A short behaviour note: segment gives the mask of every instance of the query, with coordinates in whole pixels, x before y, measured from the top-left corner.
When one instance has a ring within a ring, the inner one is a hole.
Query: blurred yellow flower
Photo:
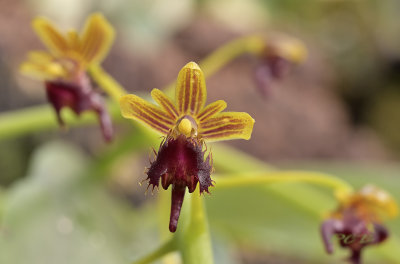
[[[68,31],[65,35],[61,34],[53,24],[45,18],[41,17],[34,19],[32,24],[35,31],[39,37],[48,49],[48,51],[33,51],[28,54],[28,60],[21,65],[20,69],[23,74],[42,80],[67,79],[73,79],[80,71],[85,71],[93,64],[100,64],[107,54],[114,40],[115,33],[112,27],[102,14],[96,13],[88,17],[81,35],[74,30]]]
[[[71,108],[78,116],[84,111],[90,110],[94,112],[98,115],[103,135],[106,140],[110,141],[112,137],[113,131],[111,120],[108,114],[101,94],[94,89],[92,80],[88,74],[89,68],[100,64],[108,52],[114,40],[114,31],[112,27],[104,17],[98,13],[90,15],[86,22],[83,30],[80,36],[75,30],[71,30],[65,35],[61,34],[47,19],[40,17],[33,20],[33,27],[39,37],[48,49],[48,51],[33,51],[28,54],[28,59],[20,67],[20,71],[26,75],[44,81],[48,100],[53,106],[56,112],[59,124],[64,125],[60,112],[62,108],[67,107]]]

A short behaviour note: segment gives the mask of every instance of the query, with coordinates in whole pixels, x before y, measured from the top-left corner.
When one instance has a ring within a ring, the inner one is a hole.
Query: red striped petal
[[[214,141],[236,139],[250,139],[253,127],[255,121],[251,116],[246,113],[240,112],[227,112],[223,113],[220,113],[214,117],[210,118],[205,121],[200,123],[199,130],[199,134],[205,139],[210,141]]]
[[[82,35],[80,48],[78,52],[82,55],[83,59],[88,63],[100,63],[104,58],[107,54],[113,42],[115,34],[113,27],[109,23],[104,17],[101,13],[95,13],[90,16],[86,21]]]
[[[63,54],[68,50],[68,42],[60,32],[52,25],[50,21],[41,17],[39,17],[33,20],[32,25],[35,31],[41,40],[46,46],[50,50],[58,55]]]
[[[200,122],[201,122],[213,117],[224,110],[227,106],[226,102],[222,100],[218,100],[218,101],[212,103],[208,105],[203,109],[201,111],[197,116],[197,120]]]
[[[168,134],[169,130],[174,126],[174,121],[164,110],[159,107],[154,105],[139,97],[135,95],[131,94],[120,97],[120,104],[122,116],[126,118],[137,120],[141,122],[160,133],[164,134]]]
[[[178,108],[180,115],[188,114],[193,115],[198,114],[200,110],[204,107],[206,99],[207,93],[205,83],[204,75],[203,73],[197,64],[193,62],[190,62],[184,66],[179,73],[177,80],[176,93],[176,100]]]
[[[161,90],[157,89],[153,89],[151,93],[152,98],[165,110],[172,119],[176,120],[179,117],[178,112],[174,104],[168,96],[164,94]]]

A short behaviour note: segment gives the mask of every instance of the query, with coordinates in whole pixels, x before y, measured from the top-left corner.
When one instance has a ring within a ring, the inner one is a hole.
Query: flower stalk
[[[256,186],[262,184],[270,184],[284,182],[300,182],[309,183],[321,186],[332,188],[336,198],[341,199],[353,191],[352,186],[339,178],[318,172],[300,171],[273,171],[271,172],[263,172],[243,173],[238,175],[227,177],[219,176],[215,176],[215,179],[218,189],[225,188],[230,188],[248,186]]]
[[[91,76],[96,82],[114,101],[118,102],[119,98],[127,93],[125,89],[111,76],[99,65],[97,64],[98,65],[94,65],[89,68],[89,72]]]
[[[171,239],[152,252],[141,258],[131,263],[132,264],[146,264],[151,263],[159,259],[167,254],[176,250],[176,245],[175,240]]]
[[[178,232],[176,237],[179,251],[181,252],[183,263],[188,264],[201,264],[205,263],[212,264],[214,263],[211,240],[206,213],[204,202],[204,199],[198,193],[187,197],[187,201],[189,206],[187,209],[186,215],[184,214],[182,218],[183,221],[182,232]]]
[[[261,55],[266,45],[265,39],[260,35],[251,35],[253,36],[242,37],[231,41],[217,49],[201,61],[200,60],[199,66],[203,69],[204,75],[206,79],[217,72],[236,58],[242,55],[247,54],[251,54],[257,56]],[[172,94],[174,90],[176,83],[174,82],[165,87],[166,94]]]

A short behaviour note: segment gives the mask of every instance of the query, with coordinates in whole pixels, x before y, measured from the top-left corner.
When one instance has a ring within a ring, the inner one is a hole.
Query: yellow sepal
[[[46,46],[50,51],[57,55],[64,55],[69,48],[68,45],[68,41],[64,37],[50,21],[43,17],[39,17],[32,20],[32,25],[35,31],[41,40]]]
[[[220,113],[214,117],[200,123],[198,133],[205,139],[209,141],[231,140],[234,139],[250,139],[255,121],[249,114],[242,112],[224,112]]]
[[[175,126],[175,122],[164,110],[157,106],[152,104],[141,98],[135,95],[131,94],[129,95],[125,95],[120,98],[120,104],[121,112],[122,116],[129,119],[133,119],[139,121],[158,132],[162,134],[166,134]]]
[[[171,117],[172,118],[176,120],[177,119],[179,115],[177,110],[174,104],[170,98],[160,90],[155,88],[151,91],[151,95],[155,102],[168,113]]]
[[[109,51],[115,37],[115,32],[113,28],[110,23],[106,20],[102,14],[98,13],[94,13],[86,20],[84,28],[81,35],[81,43],[79,51],[84,61],[88,64],[97,64],[101,63]]]
[[[218,100],[208,105],[200,111],[200,112],[196,117],[196,119],[200,122],[205,121],[205,120],[213,117],[223,111],[227,106],[226,102],[223,100]]]
[[[181,115],[189,114],[190,115],[196,115],[204,107],[206,100],[207,94],[204,75],[202,71],[199,67],[195,62],[189,62],[181,69],[178,75],[177,82],[175,94],[178,111]]]

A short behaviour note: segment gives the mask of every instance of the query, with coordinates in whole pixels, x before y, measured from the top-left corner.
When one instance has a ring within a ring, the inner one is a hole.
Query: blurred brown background
[[[261,96],[255,82],[254,76],[259,60],[249,55],[240,56],[207,80],[208,103],[223,98],[228,104],[227,110],[248,112],[256,121],[251,141],[237,141],[228,143],[270,163],[282,165],[309,162],[345,161],[360,164],[398,162],[400,151],[400,26],[399,20],[400,1],[396,0],[217,0],[154,0],[150,1],[106,0],[97,1],[27,0],[22,1],[0,0],[0,113],[46,103],[43,85],[20,75],[17,68],[30,50],[44,48],[30,26],[30,20],[39,15],[44,15],[64,29],[81,27],[87,15],[95,11],[103,12],[118,32],[116,41],[103,65],[106,70],[129,91],[148,93],[153,87],[161,88],[175,79],[180,68],[189,61],[198,62],[218,47],[238,37],[256,33],[263,34],[272,40],[281,34],[292,36],[304,41],[309,55],[304,64],[292,68],[282,79],[272,81],[266,99]],[[47,141],[61,138],[84,147],[84,151],[92,157],[105,148],[96,126],[70,129],[66,131],[54,130],[0,141],[0,186],[11,186],[26,175],[33,151]],[[274,258],[273,250],[268,254],[270,262],[266,262],[265,252],[243,244],[239,253],[233,253],[244,263],[293,263],[289,254]],[[127,181],[135,185],[135,191],[127,191],[135,206],[145,199],[136,183],[142,176],[143,165],[129,167]],[[146,212],[136,220],[142,224],[142,219],[153,219]],[[117,228],[106,223],[112,237]],[[281,219],[277,216],[274,221],[281,223]],[[398,175],[398,169],[390,174]],[[96,236],[95,242],[103,241]],[[81,211],[90,211],[89,206]],[[309,224],[310,218],[303,221]],[[147,238],[147,234],[138,237]]]

